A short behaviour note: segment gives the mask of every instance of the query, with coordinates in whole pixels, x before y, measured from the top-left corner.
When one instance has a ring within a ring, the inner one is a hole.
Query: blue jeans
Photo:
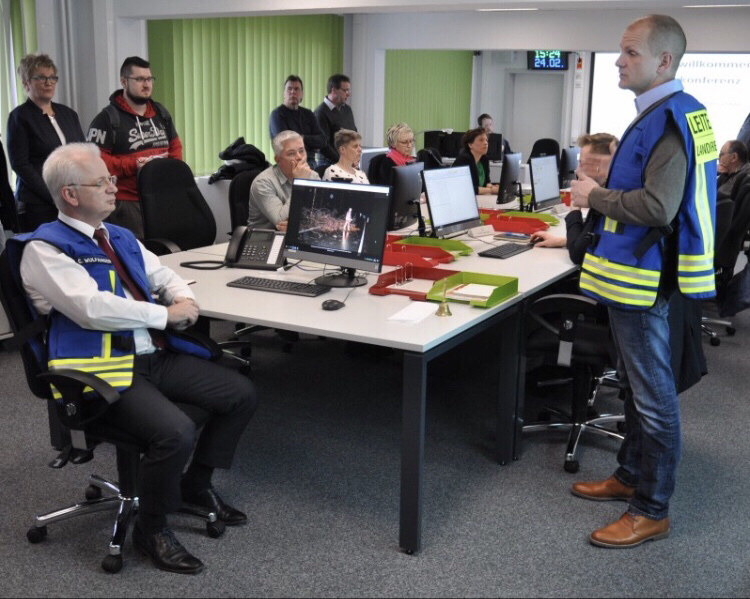
[[[654,306],[646,311],[631,311],[609,307],[610,322],[618,352],[618,374],[622,382],[628,384],[630,388],[625,400],[626,436],[618,455],[619,467],[614,476],[626,485],[635,487],[635,493],[630,503],[628,512],[654,519],[662,519],[668,516],[668,504],[675,487],[676,469],[681,454],[681,443],[678,398],[670,361],[668,314],[668,299],[660,294]]]

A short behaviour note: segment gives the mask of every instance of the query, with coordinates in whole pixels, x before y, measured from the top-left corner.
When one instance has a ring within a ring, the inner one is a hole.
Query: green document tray
[[[399,244],[422,245],[439,247],[449,252],[455,253],[459,255],[469,255],[474,252],[471,247],[464,243],[459,241],[447,239],[442,239],[427,237],[411,236],[393,242]]]
[[[476,307],[485,308],[493,307],[518,293],[518,278],[514,277],[468,272],[460,272],[436,282],[427,294],[426,299],[441,302],[443,298],[443,291],[446,283],[448,290],[461,284],[474,283],[497,286],[495,290],[486,300],[464,300],[448,297],[447,301],[469,304]]]
[[[559,219],[552,215],[538,212],[507,211],[502,213],[505,215],[530,218],[534,218],[542,221],[554,226],[555,225],[559,224]]]

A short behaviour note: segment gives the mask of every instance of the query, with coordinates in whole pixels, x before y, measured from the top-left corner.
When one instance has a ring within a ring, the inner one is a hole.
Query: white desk
[[[413,300],[398,295],[374,296],[364,287],[353,289],[344,309],[331,312],[321,310],[321,300],[330,298],[343,299],[349,289],[335,289],[321,297],[311,298],[226,287],[227,282],[248,274],[306,282],[317,274],[296,269],[271,273],[233,269],[206,271],[189,270],[179,266],[180,261],[222,258],[227,246],[219,245],[162,257],[163,263],[173,268],[183,277],[197,281],[192,287],[201,306],[201,313],[209,317],[246,322],[305,333],[395,348],[403,351],[402,447],[399,545],[408,554],[421,548],[424,443],[427,376],[427,365],[438,356],[490,329],[497,344],[496,352],[488,356],[486,366],[499,376],[497,393],[496,456],[501,465],[518,457],[522,420],[519,413],[523,400],[523,363],[520,349],[524,299],[575,270],[564,250],[537,248],[506,260],[477,257],[476,252],[490,246],[480,241],[466,238],[466,242],[476,250],[471,256],[461,257],[444,268],[518,276],[520,293],[497,306],[486,310],[451,302],[452,317],[431,316],[415,326],[386,320]]]

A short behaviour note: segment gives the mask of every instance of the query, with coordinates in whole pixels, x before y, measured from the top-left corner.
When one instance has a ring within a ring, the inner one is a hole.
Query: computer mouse
[[[332,311],[337,310],[345,306],[344,302],[337,300],[329,299],[322,302],[322,309],[325,310]]]

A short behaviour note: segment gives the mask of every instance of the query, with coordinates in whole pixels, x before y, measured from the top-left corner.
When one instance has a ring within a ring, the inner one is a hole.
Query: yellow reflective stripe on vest
[[[658,287],[660,278],[660,272],[652,270],[636,268],[609,261],[604,258],[598,257],[591,254],[586,254],[583,265],[583,269],[617,281],[648,287]]]
[[[603,227],[604,231],[612,233],[617,233],[617,226],[618,222],[610,217],[605,217],[605,219]]]
[[[656,300],[657,291],[641,290],[621,287],[616,285],[604,282],[597,279],[585,271],[582,271],[579,284],[580,288],[588,290],[602,297],[621,304],[648,307],[652,306]]]
[[[132,384],[132,371],[127,373],[123,372],[96,372],[96,376],[106,382],[114,388],[118,390],[123,390],[129,388]],[[51,384],[53,399],[58,400],[62,398],[62,394]],[[85,386],[82,393],[94,392],[91,387]]]
[[[132,386],[134,354],[124,356],[105,358],[98,357],[90,358],[71,358],[50,360],[48,365],[51,370],[64,368],[77,370],[93,374],[106,382],[116,389],[121,390]],[[53,398],[57,400],[63,396],[51,385]],[[83,393],[94,391],[90,387],[84,387]]]
[[[714,266],[714,258],[713,253],[706,255],[679,255],[678,262],[678,271],[687,273],[690,272],[700,272],[708,270],[713,270]]]
[[[694,276],[683,277],[685,276],[678,276],[678,282],[680,290],[685,293],[711,292],[715,291],[715,276],[712,274],[698,277]]]

